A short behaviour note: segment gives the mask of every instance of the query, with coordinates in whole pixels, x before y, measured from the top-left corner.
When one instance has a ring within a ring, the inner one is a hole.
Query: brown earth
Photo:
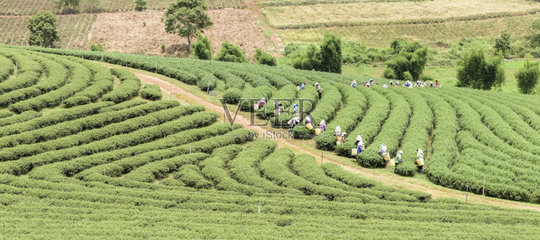
[[[425,192],[431,194],[433,198],[450,198],[465,201],[465,195],[463,192],[446,188],[424,181],[414,178],[403,177],[391,174],[387,174],[364,168],[354,165],[345,164],[337,159],[338,157],[331,153],[327,152],[323,156],[309,149],[304,145],[298,143],[274,136],[269,138],[274,140],[282,147],[288,147],[301,153],[309,154],[320,160],[321,158],[321,163],[326,162],[331,162],[339,165],[346,170],[380,182],[383,184],[395,187]],[[201,98],[186,90],[176,86],[162,79],[141,73],[141,71],[131,69],[138,78],[147,83],[159,85],[165,92],[172,92],[177,99],[183,102],[195,102],[203,106],[209,111],[215,112],[221,115],[224,115],[224,109],[220,106],[215,105]],[[540,212],[540,206],[538,205],[519,202],[481,196],[482,195],[468,194],[468,202],[500,207],[531,210]],[[250,121],[246,118],[238,115],[235,122],[241,124],[246,128],[254,130],[258,133],[266,136],[270,133],[265,129],[259,126],[250,126]]]
[[[186,56],[188,54],[187,47],[187,39],[174,35],[166,33],[161,19],[164,15],[164,11],[147,11],[143,12],[122,12],[98,14],[97,18],[92,27],[89,38],[92,43],[99,43],[108,51],[115,51],[139,54],[166,55]],[[220,10],[210,10],[209,15],[215,24],[204,33],[211,39],[214,55],[220,50],[222,41],[228,41],[238,45],[243,49],[248,58],[252,59],[256,48],[271,52],[275,52],[275,47],[271,40],[266,37],[263,27],[260,26],[250,10],[240,9],[224,9]],[[161,46],[163,43],[166,47],[166,54],[162,53]]]

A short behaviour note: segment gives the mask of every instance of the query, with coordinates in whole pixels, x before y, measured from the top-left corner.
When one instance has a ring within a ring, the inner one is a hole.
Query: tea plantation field
[[[502,209],[452,200],[433,200],[429,194],[391,188],[347,171],[332,163],[318,165],[311,155],[299,154],[268,140],[254,140],[252,131],[235,124],[219,123],[217,115],[199,106],[182,105],[172,100],[160,100],[161,92],[151,85],[145,85],[130,72],[122,68],[110,68],[71,55],[160,72],[188,83],[214,89],[241,88],[245,97],[278,96],[313,98],[319,104],[313,115],[317,119],[327,119],[330,127],[339,123],[347,132],[364,134],[369,149],[358,159],[361,165],[378,164],[382,161],[372,154],[378,142],[387,142],[391,152],[403,146],[407,162],[400,171],[405,175],[410,174],[413,159],[407,147],[425,146],[431,137],[433,153],[427,161],[429,178],[441,185],[458,188],[467,184],[473,189],[481,174],[488,173],[493,184],[487,186],[488,194],[516,200],[537,201],[533,193],[538,191],[534,163],[538,157],[538,101],[517,95],[495,95],[455,89],[354,89],[347,86],[349,79],[339,75],[282,70],[254,65],[244,65],[109,53],[40,49],[41,53],[15,48],[0,47],[0,95],[2,106],[0,113],[0,221],[5,225],[6,239],[61,238],[93,239],[174,238],[306,238],[386,238],[399,239],[422,238],[536,238],[539,231],[540,212]],[[330,141],[324,141],[326,133],[314,140],[322,147],[339,151]],[[313,81],[319,81],[325,89],[320,100],[312,90]],[[290,87],[306,80],[310,86],[302,92],[290,91]],[[514,100],[516,106],[495,108],[496,103]]]

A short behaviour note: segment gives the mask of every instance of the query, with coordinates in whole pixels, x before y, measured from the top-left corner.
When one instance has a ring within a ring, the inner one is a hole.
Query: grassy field
[[[292,25],[306,25],[322,23],[343,22],[351,23],[358,22],[363,22],[372,23],[383,22],[404,21],[422,19],[453,19],[499,13],[513,13],[524,12],[539,9],[540,5],[532,1],[518,0],[455,0],[450,1],[444,0],[433,0],[435,1],[415,2],[376,2],[341,4],[315,5],[276,7],[265,8],[262,12],[267,18],[269,23],[273,26],[278,27]]]
[[[518,0],[505,1],[501,0],[453,0],[449,1],[435,0],[419,2],[402,1],[394,2],[364,1],[354,1],[354,3],[322,4],[290,5],[284,6],[268,6],[263,8],[262,13],[265,19],[281,37],[284,43],[319,42],[325,33],[330,32],[336,34],[344,40],[360,42],[369,46],[387,47],[393,39],[400,37],[431,44],[444,43],[465,38],[488,38],[500,35],[500,31],[507,29],[514,38],[531,34],[529,27],[534,20],[539,18],[540,4],[534,1]],[[268,2],[262,1],[263,6]]]
[[[279,34],[285,43],[298,42],[320,42],[324,34],[328,32],[333,33],[345,40],[352,41],[358,41],[369,46],[384,47],[388,47],[393,40],[398,37],[435,44],[439,42],[446,42],[458,40],[462,38],[482,38],[499,36],[501,31],[505,29],[513,36],[524,36],[530,34],[529,26],[534,20],[540,18],[539,14],[532,15],[500,18],[477,21],[460,21],[428,24],[380,25],[343,27],[323,28],[299,29],[276,30]]]
[[[454,86],[458,83],[457,76],[457,66],[427,66],[424,72],[426,75],[431,76],[435,79],[439,80],[443,86]],[[361,64],[357,66],[349,65],[343,67],[343,74],[364,77],[383,78],[384,65],[369,65]],[[504,67],[506,75],[506,81],[502,87],[502,91],[516,93],[519,91],[515,74],[519,69],[523,67],[524,62],[521,58],[516,60],[510,61],[504,63]]]

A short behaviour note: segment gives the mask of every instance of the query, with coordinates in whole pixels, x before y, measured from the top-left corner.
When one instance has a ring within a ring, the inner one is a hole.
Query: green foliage
[[[212,58],[212,50],[211,43],[207,36],[201,35],[203,34],[198,33],[197,37],[197,41],[191,46],[191,53],[193,57],[204,60],[211,60]]]
[[[205,0],[177,0],[172,2],[165,13],[165,18],[163,20],[165,24],[165,30],[167,33],[174,34],[187,38],[188,42],[188,48],[191,49],[191,42],[198,32],[202,32],[206,29],[210,27],[213,23],[207,13],[208,7]]]
[[[230,88],[226,90],[222,97],[223,97],[224,101],[229,104],[237,104],[242,96],[242,92],[240,89],[236,88]]]
[[[154,100],[152,101],[161,100],[162,98],[162,93],[160,87],[157,85],[152,84],[148,84],[144,86],[141,91],[141,97],[148,100]]]
[[[519,69],[515,76],[518,81],[518,86],[521,92],[525,94],[529,94],[533,92],[536,87],[538,83],[539,71],[539,62],[531,63],[531,56],[527,55],[525,59],[525,62],[523,68]]]
[[[138,95],[141,84],[141,80],[128,70],[121,68],[115,68],[110,71],[121,80],[120,84],[117,88],[103,96],[103,100],[108,101],[112,101],[116,103],[120,103],[121,102],[126,101]]]
[[[476,50],[473,49],[465,54],[459,63],[458,73],[457,77],[459,81],[457,86],[464,87],[471,87],[471,88],[488,90],[494,87],[500,87],[505,79],[505,75],[503,65],[503,57],[501,53],[496,57],[486,60],[484,52],[480,49]]]
[[[135,4],[135,10],[138,11],[143,11],[145,8],[146,10],[147,0],[134,0]]]
[[[341,67],[343,62],[341,40],[335,36],[327,34],[319,47],[311,43],[304,51],[299,51],[298,46],[291,45],[286,51],[293,59],[293,67],[297,69],[321,71],[328,72],[341,73]]]
[[[386,68],[384,74],[385,78],[390,78],[395,76],[394,80],[395,79],[401,80],[405,80],[405,73],[408,71],[414,80],[418,80],[421,75],[427,62],[428,51],[427,47],[419,48],[414,43],[411,48],[407,48],[397,47],[397,49],[402,49],[400,53],[396,55],[386,62]]]
[[[28,40],[28,44],[35,46],[49,47],[53,46],[54,42],[59,40],[59,35],[57,31],[57,23],[56,16],[52,12],[48,11],[40,11],[30,18],[29,18],[27,22],[27,26],[30,31],[30,35]]]
[[[103,46],[102,48],[101,44],[97,43],[99,44],[90,43],[90,50],[93,51],[104,51]]]
[[[351,64],[362,63],[367,64],[375,62],[384,62],[387,58],[388,52],[386,49],[382,49],[373,47],[369,47],[361,44],[359,42],[355,42],[343,41],[342,46],[343,64]]]
[[[227,41],[226,41],[222,43],[222,47],[220,51],[216,57],[216,60],[221,61],[230,62],[244,63],[248,62],[243,52],[240,47],[231,43]]]
[[[504,56],[508,56],[509,52],[511,49],[511,36],[506,29],[501,32],[501,34],[500,38],[495,39],[495,48],[498,52],[502,52]]]
[[[294,59],[293,60],[293,67],[297,69],[310,70],[320,70],[321,68],[321,54],[320,50],[316,45],[312,44],[310,44],[304,52],[299,56]]]
[[[58,9],[67,8],[72,10],[75,8],[79,7],[81,0],[55,0],[55,2],[57,6]]]
[[[342,54],[341,39],[332,34],[325,34],[323,41],[320,46],[321,56],[321,71],[328,72],[337,73],[341,73],[341,69],[343,61],[342,58]]]
[[[256,52],[255,56],[254,56],[258,63],[260,64],[272,66],[276,66],[276,59],[271,55],[262,51],[263,50],[257,49],[256,48]]]

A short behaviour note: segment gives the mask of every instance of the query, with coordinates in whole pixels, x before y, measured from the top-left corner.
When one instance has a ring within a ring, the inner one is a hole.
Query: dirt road
[[[327,152],[321,162],[331,162],[339,165],[346,170],[363,175],[363,176],[380,182],[386,185],[401,188],[425,192],[431,194],[433,198],[451,198],[465,201],[465,193],[463,192],[438,186],[418,179],[386,174],[378,172],[358,166],[350,166],[334,159],[338,157],[329,152]],[[176,98],[185,102],[193,102],[193,100],[199,104],[204,106],[207,110],[223,115],[225,110],[220,106],[211,103],[179,87],[172,85],[168,82],[159,78],[135,72],[133,73],[144,82],[158,85],[166,92],[172,91]],[[474,194],[469,194],[468,198],[468,202],[508,208],[526,209],[540,212],[540,206],[531,204],[482,196]],[[269,137],[280,145],[288,147],[302,153],[313,155],[318,159],[322,159],[320,153],[316,153],[282,138],[276,137]],[[253,130],[260,134],[273,134],[261,127],[257,126],[250,126],[250,120],[238,115],[235,122],[243,125],[245,128]]]

